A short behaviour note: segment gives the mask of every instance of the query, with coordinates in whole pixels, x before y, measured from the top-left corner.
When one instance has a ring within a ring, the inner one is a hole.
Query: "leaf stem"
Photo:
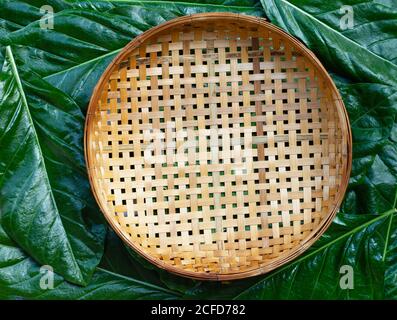
[[[392,223],[393,219],[393,215],[391,215],[389,221],[388,227],[385,239],[385,243],[384,248],[382,259],[383,263],[386,260],[387,250],[390,236]]]

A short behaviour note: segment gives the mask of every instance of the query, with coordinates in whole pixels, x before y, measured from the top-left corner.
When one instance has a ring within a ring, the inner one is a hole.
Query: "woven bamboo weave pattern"
[[[329,77],[304,50],[280,31],[264,21],[230,15],[215,14],[181,19],[140,38],[126,50],[104,76],[90,104],[86,136],[87,159],[91,181],[98,201],[107,218],[122,237],[149,260],[173,272],[204,279],[231,279],[266,272],[290,260],[312,242],[330,222],[344,193],[349,172],[350,140],[347,117],[343,105]]]

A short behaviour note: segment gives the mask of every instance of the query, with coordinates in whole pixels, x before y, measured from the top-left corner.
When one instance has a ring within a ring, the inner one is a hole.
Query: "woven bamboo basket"
[[[351,132],[345,107],[332,80],[314,54],[297,40],[263,19],[226,13],[211,13],[181,17],[151,29],[131,41],[114,60],[101,77],[91,98],[85,127],[85,152],[90,181],[96,200],[111,226],[126,243],[152,263],[171,272],[196,279],[229,280],[262,274],[278,267],[300,255],[326,230],[336,213],[346,190],[351,168]]]

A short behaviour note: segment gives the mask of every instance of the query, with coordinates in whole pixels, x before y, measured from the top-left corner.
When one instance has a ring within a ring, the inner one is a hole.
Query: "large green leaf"
[[[95,215],[82,215],[82,209],[92,206],[89,202],[91,197],[84,164],[82,145],[82,139],[84,119],[77,105],[67,96],[32,73],[17,68],[10,47],[8,47],[6,60],[0,76],[0,221],[5,231],[25,250],[40,263],[50,265],[68,280],[85,285],[102,256],[104,229],[95,219]]]
[[[366,48],[373,53],[390,61],[397,64],[397,53],[395,49],[397,45],[397,32],[396,28],[397,10],[395,0],[381,0],[377,1],[359,0],[335,0],[326,2],[321,0],[295,0],[289,2],[320,21],[362,46]],[[349,26],[341,28],[341,22],[343,26],[347,21],[341,18],[352,9],[353,24]]]
[[[0,225],[0,299],[111,299],[176,299],[181,295],[163,287],[154,285],[145,281],[123,276],[107,270],[98,268],[91,279],[90,283],[85,287],[74,285],[69,283],[59,276],[54,274],[53,288],[41,288],[40,283],[43,276],[48,276],[48,270],[43,268],[41,273],[41,267],[21,250],[14,241],[9,238]],[[48,285],[48,277],[46,281]]]
[[[339,75],[361,83],[377,83],[397,86],[397,64],[379,55],[371,44],[374,36],[372,32],[363,32],[358,26],[367,24],[360,20],[362,10],[367,16],[372,15],[372,25],[380,25],[383,21],[376,21],[376,13],[382,15],[385,11],[389,13],[386,17],[391,25],[395,24],[395,8],[387,7],[377,3],[368,4],[368,1],[356,0],[343,1],[344,5],[366,2],[368,7],[364,7],[354,15],[356,27],[349,32],[342,32],[339,28],[339,23],[327,24],[330,20],[334,19],[338,21],[342,14],[335,14],[341,7],[342,1],[328,2],[324,4],[317,1],[299,0],[261,0],[266,13],[272,22],[303,41],[320,59],[325,66]],[[390,39],[396,38],[397,34],[396,28],[390,28],[390,32],[384,32],[377,35],[387,44]],[[310,13],[316,12],[322,19]],[[360,38],[360,42],[356,42],[356,38]],[[367,47],[361,43],[368,43]],[[394,19],[389,17],[394,15]]]
[[[397,146],[396,142],[397,98],[397,91],[396,87],[375,83],[345,83],[334,77],[349,113],[353,137],[353,165],[349,188],[342,207],[343,211],[351,213],[361,213],[365,212],[376,213],[385,211],[395,206],[397,179]]]

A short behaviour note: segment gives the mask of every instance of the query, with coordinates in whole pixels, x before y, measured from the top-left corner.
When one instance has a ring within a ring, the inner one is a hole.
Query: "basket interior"
[[[265,25],[252,22],[220,18],[193,20],[174,25],[150,36],[128,52],[107,77],[89,114],[87,145],[89,150],[88,164],[96,195],[105,214],[125,240],[140,252],[159,264],[172,269],[202,274],[231,275],[279,264],[311,237],[335,210],[342,180],[347,170],[347,129],[333,88],[323,70],[313,63],[307,53],[282,34]]]

